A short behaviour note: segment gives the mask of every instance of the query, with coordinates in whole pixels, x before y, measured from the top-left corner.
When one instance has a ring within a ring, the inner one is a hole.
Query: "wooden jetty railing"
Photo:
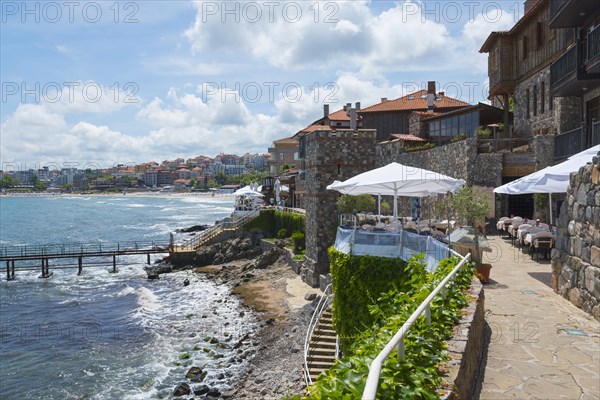
[[[0,246],[0,262],[6,262],[6,272],[7,280],[15,279],[15,271],[37,270],[40,266],[28,264],[15,266],[15,261],[34,261],[38,260],[41,262],[41,278],[48,278],[50,274],[49,270],[50,266],[49,259],[77,259],[77,263],[67,263],[52,267],[57,269],[78,268],[78,274],[82,274],[84,258],[98,258],[107,257],[112,258],[112,272],[117,272],[117,257],[128,255],[147,255],[147,263],[150,264],[150,254],[170,253],[173,243],[157,242],[128,242],[126,243],[82,243],[4,246]],[[106,262],[87,263],[91,266],[106,265]]]

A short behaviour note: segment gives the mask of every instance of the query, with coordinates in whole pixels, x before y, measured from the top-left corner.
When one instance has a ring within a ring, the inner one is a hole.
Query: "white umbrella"
[[[237,196],[252,197],[261,197],[264,195],[263,194],[251,189],[250,186],[246,186],[238,190],[233,194]]]
[[[344,194],[357,195],[363,194],[390,195],[394,196],[394,219],[397,219],[397,196],[420,197],[456,191],[465,184],[464,180],[456,179],[428,170],[407,166],[397,163],[391,163],[385,166],[355,176],[343,182],[335,182],[327,187],[327,189],[336,190]]]
[[[597,154],[600,149],[600,145],[598,145],[572,156],[567,160],[556,165],[545,168],[494,189],[494,193],[514,195],[540,193],[548,193],[550,196],[550,222],[552,225],[552,204],[551,197],[552,193],[565,193],[569,185],[571,173],[576,171],[587,163],[592,161],[593,156]]]

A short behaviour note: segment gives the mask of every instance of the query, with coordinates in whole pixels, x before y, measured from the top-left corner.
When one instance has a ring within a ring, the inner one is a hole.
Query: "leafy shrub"
[[[410,146],[405,148],[405,152],[410,152],[426,150],[431,149],[436,147],[437,146],[433,143],[427,143],[422,145],[418,145]]]
[[[305,234],[299,231],[297,231],[293,233],[291,237],[294,244],[294,252],[297,254],[301,252],[301,251],[305,249]]]
[[[479,126],[475,131],[477,137],[481,139],[488,139],[492,137],[492,131],[490,128],[482,126]]]
[[[445,299],[438,295],[431,304],[431,326],[427,325],[423,316],[417,320],[405,338],[405,360],[399,359],[396,352],[392,353],[382,365],[380,381],[376,398],[389,399],[439,399],[436,390],[442,382],[438,365],[448,359],[444,341],[453,336],[453,326],[461,319],[461,309],[468,304],[464,290],[469,287],[473,274],[473,268],[467,267],[461,269],[457,274],[453,284],[447,285]],[[425,273],[420,282],[415,280],[409,290],[403,291],[392,289],[381,294],[378,299],[368,308],[374,322],[357,337],[350,353],[337,361],[332,368],[320,375],[316,382],[308,388],[308,394],[304,399],[350,399],[361,398],[371,362],[402,326],[420,304],[457,264],[457,258],[443,260],[433,273]],[[408,263],[418,263],[417,259]]]
[[[452,142],[456,142],[461,141],[467,139],[468,135],[466,133],[462,133],[456,136],[451,139]]]
[[[279,229],[277,233],[277,238],[279,239],[283,239],[287,237],[287,230],[282,228],[283,229]]]
[[[276,237],[280,230],[284,229],[288,232],[294,232],[296,231],[305,232],[305,217],[299,214],[277,211],[273,209],[262,210],[259,216],[248,222],[243,228],[247,231],[253,230],[255,229],[264,231],[268,237]]]
[[[394,259],[371,256],[353,256],[338,251],[331,247],[329,251],[332,286],[335,294],[332,310],[334,327],[340,338],[340,348],[345,352],[349,351],[357,335],[366,328],[372,326],[374,318],[369,312],[369,306],[375,303],[382,293],[392,290],[407,292],[415,282],[420,282],[425,274],[425,265],[418,259],[413,259],[408,263],[398,258]]]
[[[341,214],[353,214],[360,211],[366,213],[374,211],[375,207],[375,200],[372,195],[366,194],[355,196],[345,194],[339,197],[336,203],[338,210]]]

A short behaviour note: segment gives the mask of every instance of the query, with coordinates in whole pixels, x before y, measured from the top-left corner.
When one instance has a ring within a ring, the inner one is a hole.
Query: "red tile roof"
[[[333,113],[329,114],[329,116],[328,116],[330,120],[339,121],[350,121],[350,117],[348,116],[347,112],[342,109],[339,110]]]
[[[320,130],[331,130],[331,128],[327,125],[311,125],[305,128],[300,131],[302,133],[309,133]]]
[[[388,100],[374,105],[361,110],[360,113],[378,112],[395,111],[426,110],[428,105],[427,98],[427,90],[422,90],[399,98],[394,100]],[[434,102],[434,108],[463,107],[469,106],[471,104],[444,95],[436,94],[436,98]]]
[[[390,137],[396,139],[400,139],[406,141],[422,142],[426,142],[427,140],[423,138],[410,134],[390,134]]]

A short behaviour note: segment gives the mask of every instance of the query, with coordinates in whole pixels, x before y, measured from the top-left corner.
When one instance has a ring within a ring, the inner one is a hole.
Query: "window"
[[[526,118],[529,119],[530,117],[530,90],[528,89],[526,89],[526,100],[525,98],[526,106]]]
[[[546,93],[545,86],[545,82],[542,81],[541,84],[541,89],[540,98],[541,102],[540,107],[540,113],[542,113],[542,115],[545,111],[545,99]]]
[[[533,89],[533,115],[536,116],[537,114],[538,97],[537,84]]]
[[[536,25],[536,45],[538,50],[541,49],[541,48],[543,44],[543,26],[541,22],[537,22]]]
[[[527,36],[523,36],[522,43],[522,58],[524,61],[527,57],[528,49],[528,40]]]

